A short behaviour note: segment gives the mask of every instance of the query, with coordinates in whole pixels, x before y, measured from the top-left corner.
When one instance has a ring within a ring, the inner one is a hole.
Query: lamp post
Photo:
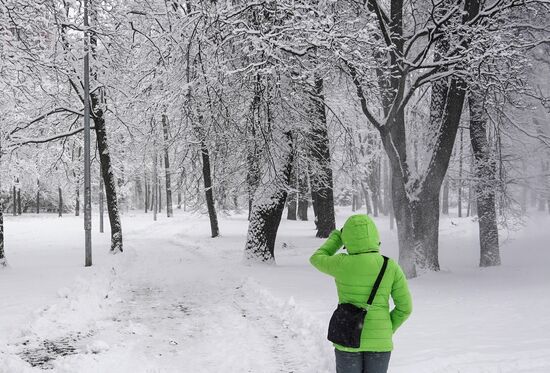
[[[84,87],[84,173],[84,218],[85,240],[85,267],[92,266],[91,227],[91,176],[90,153],[90,114],[89,77],[90,73],[89,62],[89,53],[90,47],[88,15],[88,0],[84,0]]]

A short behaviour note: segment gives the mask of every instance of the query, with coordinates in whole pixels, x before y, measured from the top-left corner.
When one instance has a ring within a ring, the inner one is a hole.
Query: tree
[[[491,266],[500,265],[498,230],[496,214],[495,192],[496,178],[496,163],[491,153],[490,147],[487,138],[487,121],[484,113],[483,94],[478,92],[474,86],[469,92],[468,98],[470,117],[470,137],[473,155],[474,155],[474,174],[476,178],[475,191],[479,224],[480,250],[480,266],[484,267]]]
[[[351,54],[338,54],[355,87],[362,110],[366,118],[379,132],[385,150],[389,158],[392,175],[392,195],[397,224],[400,250],[400,263],[408,277],[415,277],[419,271],[439,270],[438,248],[439,194],[449,163],[461,116],[467,88],[465,80],[470,73],[467,66],[487,56],[474,53],[470,47],[474,39],[476,44],[497,37],[498,32],[490,28],[491,21],[517,5],[514,1],[500,1],[482,5],[478,0],[467,0],[459,4],[437,3],[430,9],[422,9],[424,19],[419,25],[407,12],[401,0],[392,0],[387,14],[377,1],[369,0],[367,6],[377,23],[377,30],[372,39],[366,39],[363,45],[372,57],[362,60]],[[411,164],[407,138],[415,135],[407,132],[407,120],[410,104],[421,100],[426,89],[431,87],[431,116],[426,127],[428,131],[435,128],[433,140],[426,143],[427,158],[425,163],[419,165],[418,171]],[[383,116],[377,116],[369,105],[373,64],[375,65]],[[413,23],[411,27],[404,25],[410,19]],[[377,40],[380,44],[373,44],[370,40]]]
[[[7,266],[7,261],[5,256],[4,241],[4,218],[3,214],[4,208],[4,200],[2,194],[2,180],[0,175],[0,268]],[[2,137],[3,135],[0,129],[0,172],[1,170],[3,154],[2,142],[3,138]]]
[[[166,190],[167,212],[167,217],[172,217],[173,215],[172,195],[171,178],[170,164],[169,151],[168,140],[169,142],[169,124],[166,115],[163,115],[162,118],[163,131],[164,141],[164,160],[165,170]]]
[[[315,207],[316,215],[317,237],[322,238],[328,237],[331,231],[335,229],[334,203],[333,190],[333,181],[328,133],[323,90],[324,81],[319,77],[315,77],[314,86],[311,93],[313,117],[310,133],[311,138],[310,153],[312,165],[310,176],[313,203]]]
[[[274,160],[276,165],[274,170],[276,179],[268,183],[262,184],[257,190],[253,202],[245,247],[244,256],[247,261],[274,262],[275,258],[274,250],[276,236],[287,196],[287,190],[293,163],[294,151],[292,147],[292,136],[290,131],[283,134],[287,140],[286,144],[278,144],[279,151],[281,152],[281,159]]]

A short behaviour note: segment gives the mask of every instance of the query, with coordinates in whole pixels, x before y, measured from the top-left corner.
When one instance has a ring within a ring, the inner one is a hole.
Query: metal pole
[[[90,72],[89,63],[89,50],[90,48],[88,14],[88,0],[84,0],[84,60],[84,146],[84,218],[85,240],[85,266],[92,266],[91,215],[91,179],[90,142],[90,113],[89,90],[89,76]]]

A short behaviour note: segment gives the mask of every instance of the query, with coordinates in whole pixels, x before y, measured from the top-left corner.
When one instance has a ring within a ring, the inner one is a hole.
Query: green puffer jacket
[[[310,258],[311,264],[319,270],[335,278],[338,295],[339,303],[351,303],[360,307],[365,307],[369,295],[383,263],[383,258],[379,253],[379,235],[376,226],[369,216],[362,214],[350,216],[341,231],[333,230],[327,240]],[[406,279],[400,267],[394,260],[390,259],[387,268],[372,305],[368,311],[361,336],[361,343],[359,348],[349,348],[334,344],[338,350],[350,352],[363,351],[384,352],[393,350],[392,334],[399,328],[412,312],[412,302]],[[389,300],[390,294],[396,306],[390,313],[389,306]],[[348,254],[335,254],[343,245],[347,248]]]

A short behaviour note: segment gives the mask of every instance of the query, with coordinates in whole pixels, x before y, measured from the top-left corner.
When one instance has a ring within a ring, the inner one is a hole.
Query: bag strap
[[[388,260],[389,258],[385,256],[383,256],[384,260],[382,267],[374,284],[369,297],[367,301],[367,308],[371,305],[373,301],[378,289],[384,275],[385,271],[387,267]]]

